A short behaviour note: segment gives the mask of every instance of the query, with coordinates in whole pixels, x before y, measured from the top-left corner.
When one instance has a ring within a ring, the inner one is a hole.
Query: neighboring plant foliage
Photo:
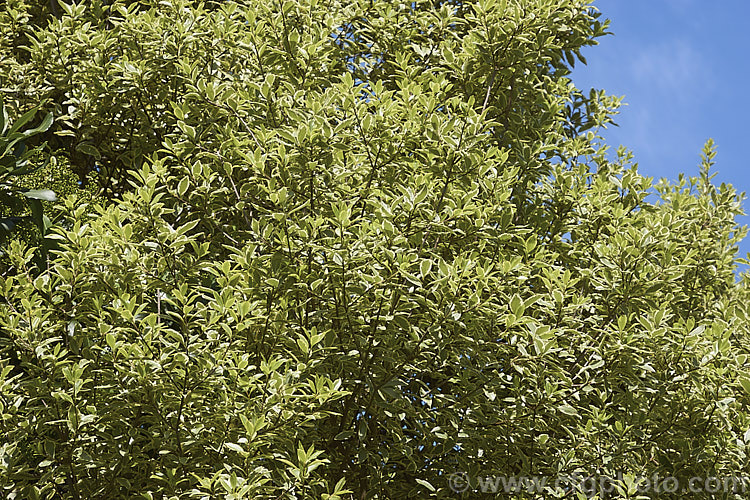
[[[11,124],[5,104],[0,101],[0,244],[7,240],[16,227],[25,220],[32,220],[38,228],[40,245],[42,256],[46,256],[46,245],[44,238],[51,224],[49,217],[44,214],[42,201],[56,201],[56,194],[50,189],[36,189],[23,186],[22,177],[30,175],[47,165],[49,159],[43,150],[45,145],[35,146],[27,144],[28,140],[47,131],[53,123],[52,113],[48,113],[37,127],[23,128],[38,114],[39,106],[34,107]],[[27,216],[22,213],[31,211]]]
[[[732,187],[711,185],[713,146],[707,143],[699,175],[656,184],[639,174],[624,149],[611,161],[597,131],[610,122],[620,102],[599,91],[582,93],[566,78],[581,49],[605,34],[606,26],[586,0],[375,1],[170,1],[54,3],[57,13],[17,0],[0,17],[0,65],[16,109],[50,98],[60,118],[48,135],[59,157],[86,181],[95,178],[118,201],[83,203],[75,197],[63,198],[61,224],[52,230],[59,246],[44,273],[30,264],[35,249],[16,239],[8,247],[13,272],[0,276],[0,489],[7,498],[249,498],[450,498],[450,474],[476,476],[571,475],[618,478],[619,497],[638,498],[630,476],[723,477],[746,475],[750,393],[746,283],[735,279],[740,201]],[[573,498],[577,493],[549,485],[542,498]]]
[[[0,206],[0,218],[13,218],[18,222],[2,242],[3,253],[0,257],[0,275],[14,271],[5,252],[11,240],[15,239],[37,248],[35,263],[40,271],[46,268],[46,261],[51,250],[59,249],[50,230],[51,225],[61,224],[68,225],[67,209],[63,203],[44,203],[43,212],[46,229],[45,238],[40,238],[40,227],[31,215],[20,217],[11,214],[23,213],[24,209],[30,212],[23,199],[16,198],[16,206]],[[38,151],[38,158],[30,160],[44,164],[39,168],[15,179],[14,184],[20,191],[26,191],[38,186],[49,186],[58,199],[69,199],[73,204],[89,203],[103,200],[92,185],[82,189],[77,175],[72,171],[65,157],[46,152]]]

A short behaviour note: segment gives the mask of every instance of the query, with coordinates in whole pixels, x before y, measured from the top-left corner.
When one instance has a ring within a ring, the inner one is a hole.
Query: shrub
[[[586,1],[368,2],[173,2],[112,2],[105,19],[94,21],[98,4],[60,7],[65,12],[31,35],[30,73],[73,104],[78,152],[98,157],[120,201],[87,205],[66,199],[67,221],[55,231],[59,246],[49,270],[36,277],[28,263],[34,250],[17,241],[8,250],[18,274],[0,278],[2,343],[0,487],[16,498],[387,498],[452,496],[448,476],[465,472],[476,487],[476,477],[496,475],[705,476],[740,475],[746,462],[747,338],[746,286],[734,278],[739,200],[732,187],[711,185],[712,146],[708,143],[699,175],[656,185],[658,202],[646,201],[653,181],[638,174],[625,151],[610,161],[596,131],[610,122],[619,102],[601,92],[581,93],[566,76],[581,49],[606,32],[595,11]],[[544,497],[570,495],[551,486]]]

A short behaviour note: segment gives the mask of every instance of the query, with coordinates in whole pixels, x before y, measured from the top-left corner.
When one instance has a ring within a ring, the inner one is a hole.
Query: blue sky
[[[697,176],[701,149],[707,138],[714,138],[717,148],[714,183],[730,183],[740,192],[750,193],[750,126],[750,66],[748,62],[750,47],[750,0],[724,0],[715,3],[695,0],[598,0],[593,3],[611,23],[609,30],[613,34],[599,39],[599,45],[583,50],[588,65],[578,64],[571,76],[578,87],[586,90],[592,87],[606,90],[610,95],[625,96],[625,105],[615,120],[620,125],[604,131],[603,135],[613,150],[621,144],[632,150],[642,175],[675,180],[680,172]],[[750,251],[750,235],[740,245],[740,258]],[[750,225],[750,216],[737,219],[741,225]],[[747,213],[750,200],[742,203]]]

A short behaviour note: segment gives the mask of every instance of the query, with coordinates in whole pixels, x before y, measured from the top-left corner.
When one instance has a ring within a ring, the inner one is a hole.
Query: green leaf
[[[24,131],[23,134],[28,137],[42,133],[47,131],[51,126],[53,122],[53,116],[51,112],[44,116],[45,117],[39,126],[35,128]]]
[[[3,102],[0,99],[0,135],[5,135],[8,126],[8,122],[9,118],[8,115],[7,110]]]
[[[0,218],[0,230],[5,232],[9,232],[13,231],[17,224],[27,218],[21,217],[13,216],[15,217],[10,217]]]
[[[310,345],[308,341],[304,336],[301,335],[297,337],[297,344],[302,352],[306,354],[309,354],[310,350]]]
[[[76,146],[76,150],[84,154],[94,157],[97,161],[101,161],[101,154],[97,148],[94,145],[86,143],[80,143]]]
[[[563,404],[558,406],[558,410],[563,413],[567,415],[574,416],[578,416],[578,413],[575,408],[568,404]]]
[[[112,351],[114,353],[116,353],[116,340],[114,334],[110,333],[107,333],[105,337],[106,342],[109,347]]]
[[[348,439],[354,435],[354,432],[350,430],[346,430],[339,433],[335,435],[334,439],[338,441],[342,441]]]
[[[180,196],[184,196],[187,191],[190,182],[188,177],[183,177],[178,184],[178,193]]]
[[[420,273],[422,278],[424,278],[428,276],[432,268],[432,261],[428,259],[424,259],[420,264]]]
[[[41,104],[32,108],[15,121],[8,131],[7,136],[11,136],[18,131],[35,116],[41,107]],[[51,113],[47,116],[51,117]],[[48,119],[45,117],[45,121]]]
[[[51,201],[56,201],[57,197],[53,191],[48,189],[32,189],[22,193],[26,198],[38,200]]]
[[[229,442],[225,442],[224,444],[227,449],[234,451],[241,454],[244,454],[245,452],[244,448],[240,445],[235,443]]]
[[[416,477],[415,481],[419,484],[423,486],[428,489],[428,490],[433,492],[436,491],[435,487],[429,482],[425,480]]]
[[[31,209],[32,213],[32,219],[39,229],[40,233],[44,235],[45,226],[43,216],[43,208],[42,204],[40,200],[32,197],[29,201],[29,205]]]
[[[78,430],[79,424],[79,419],[78,412],[75,406],[71,405],[68,410],[67,421],[68,426],[70,430],[74,433]]]

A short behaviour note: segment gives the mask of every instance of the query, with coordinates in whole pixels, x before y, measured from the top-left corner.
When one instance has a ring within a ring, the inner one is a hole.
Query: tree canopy
[[[34,107],[53,114],[54,122],[27,141],[63,172],[34,187],[59,192],[53,220],[34,236],[4,243],[0,294],[0,489],[7,498],[330,498],[443,498],[455,496],[447,477],[465,473],[473,490],[481,476],[721,477],[746,475],[750,393],[747,282],[736,279],[741,199],[730,185],[712,185],[713,143],[707,143],[698,174],[671,184],[642,176],[625,148],[612,155],[598,133],[616,115],[620,100],[598,90],[579,91],[569,77],[583,50],[607,33],[607,24],[589,0],[485,0],[392,2],[384,0],[292,0],[35,2],[12,0],[0,15],[0,81],[10,124]],[[577,492],[550,486],[541,498],[571,498]],[[637,487],[625,480],[615,483],[621,497],[636,498]]]

